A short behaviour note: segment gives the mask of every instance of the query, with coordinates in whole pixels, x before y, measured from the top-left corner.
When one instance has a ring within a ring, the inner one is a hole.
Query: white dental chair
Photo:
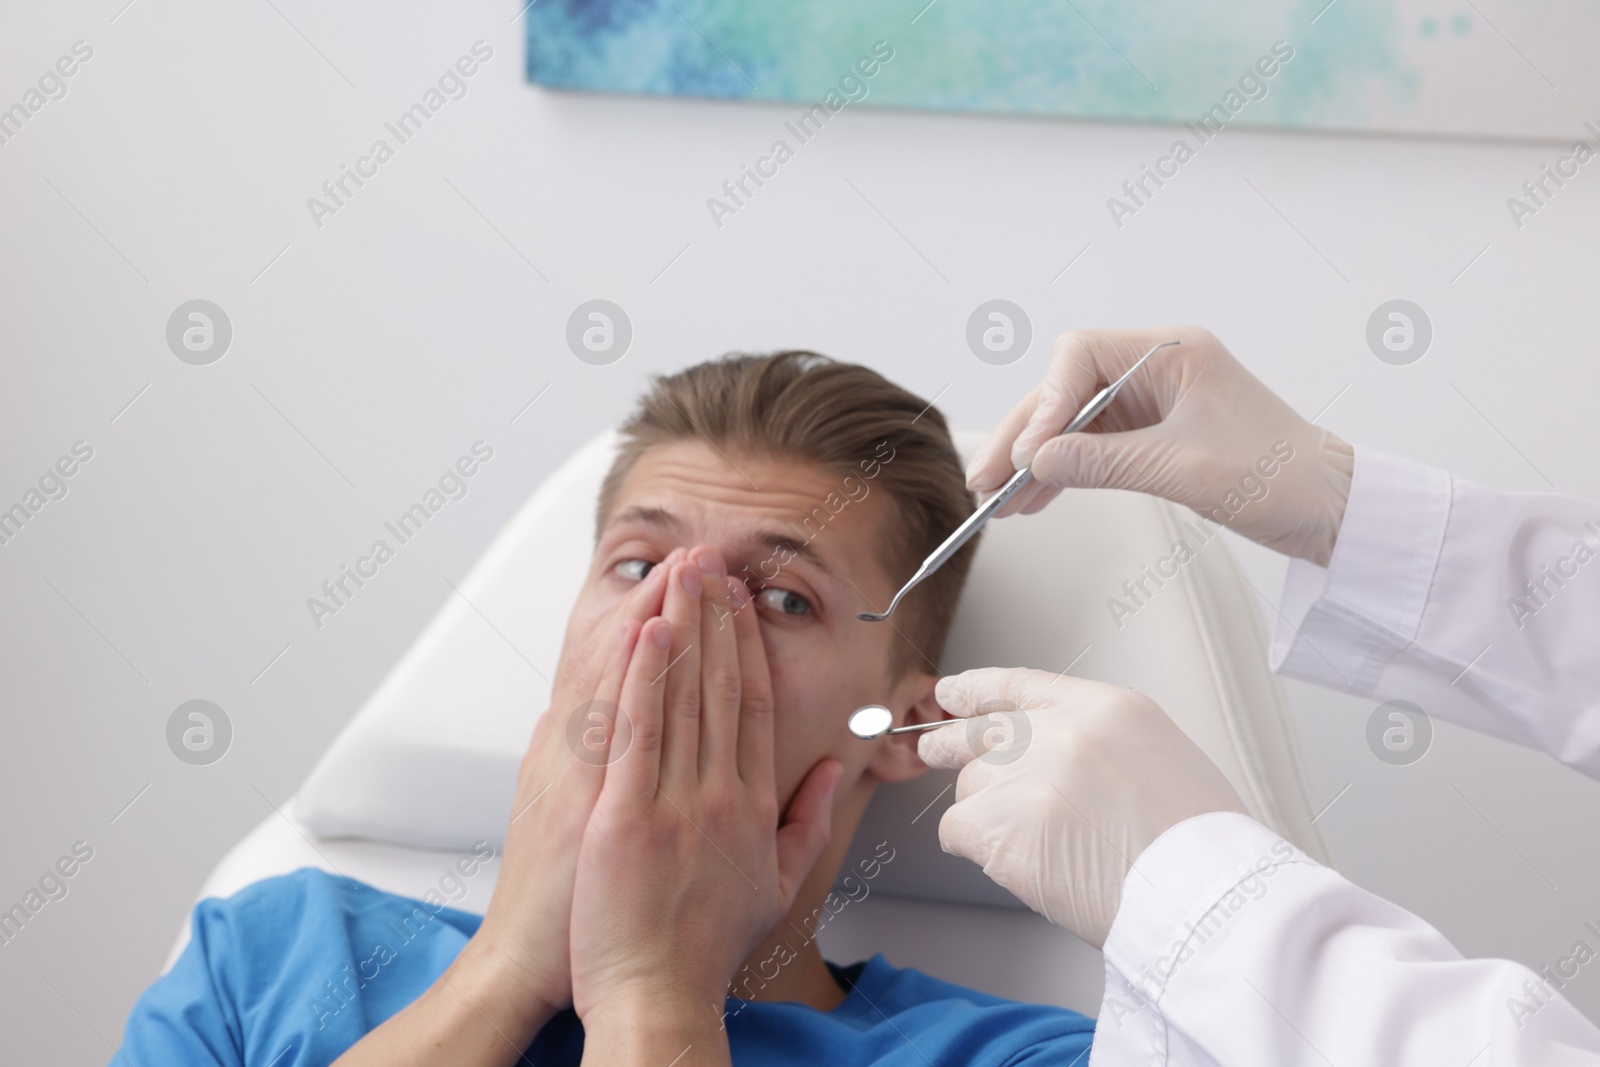
[[[593,504],[617,439],[609,432],[578,451],[530,497],[335,741],[293,799],[236,845],[210,874],[199,897],[226,896],[259,879],[309,866],[332,870],[406,896],[461,892],[452,863],[482,840],[499,850],[512,802],[516,772],[539,709],[547,705],[566,621],[591,555]],[[1220,536],[1204,543],[1193,513],[1150,497],[1115,491],[1074,491],[1038,515],[991,522],[984,534],[945,656],[945,674],[980,665],[1036,667],[1127,684],[1153,697],[1225,772],[1258,818],[1323,863],[1328,854],[1312,818],[1280,687],[1265,665],[1266,637],[1258,607]],[[969,862],[940,851],[938,819],[952,801],[954,773],[933,771],[915,782],[878,789],[843,871],[887,841],[895,857],[825,925],[819,941],[828,959],[846,964],[882,951],[891,962],[998,995],[1097,1014],[1103,981],[1101,954],[1026,909]],[[498,867],[491,861],[451,906],[483,913]],[[971,455],[985,433],[972,430],[955,435],[963,455]],[[1196,554],[1181,566],[1170,556],[1181,538]],[[1116,620],[1106,602],[1114,596],[1137,610]],[[1137,605],[1121,588],[1129,580],[1145,584]],[[187,941],[187,923],[167,965]]]

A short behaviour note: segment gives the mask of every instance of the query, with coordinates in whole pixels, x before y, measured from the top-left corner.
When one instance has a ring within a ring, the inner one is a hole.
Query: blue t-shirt
[[[139,1067],[308,1067],[329,1064],[371,1030],[418,998],[451,963],[481,923],[480,916],[387,893],[345,878],[309,868],[256,883],[230,898],[203,900],[194,911],[191,940],[170,972],[145,991],[130,1015],[116,1065]],[[840,1006],[826,1013],[798,1003],[728,1000],[725,1023],[735,1064],[876,1064],[915,1067],[1033,1065],[1081,1067],[1087,1062],[1094,1021],[1066,1009],[1008,1001],[891,965],[880,955],[848,967],[828,966],[849,992]],[[528,1060],[543,1067],[579,1064],[584,1031],[571,1009],[554,1015],[528,1049]]]

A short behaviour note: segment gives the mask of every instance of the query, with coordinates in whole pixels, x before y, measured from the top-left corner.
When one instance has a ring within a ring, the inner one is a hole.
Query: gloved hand
[[[1177,502],[1268,547],[1327,566],[1348,497],[1354,463],[1352,446],[1300,416],[1250,373],[1206,330],[1192,326],[1146,329],[1073,331],[1058,337],[1046,379],[1013,408],[969,465],[967,487],[983,494],[998,488],[1016,471],[1031,463],[1036,480],[999,510],[999,515],[1038,512],[1064,487],[1108,487],[1143,491]],[[1112,405],[1079,434],[1055,436],[1099,389],[1118,377],[1157,342],[1175,339],[1182,344],[1161,350],[1125,385]]]
[[[939,833],[943,850],[977,862],[989,876],[1037,912],[1099,949],[1103,946],[1121,902],[1122,886],[1139,854],[1167,829],[1193,816],[1221,810],[1250,814],[1224,775],[1152,700],[1130,689],[1096,681],[1023,669],[983,668],[939,679],[934,693],[942,709],[972,722],[933,729],[919,738],[918,755],[933,768],[960,769],[954,803],[941,818]],[[986,712],[999,713],[991,722],[981,718]]]

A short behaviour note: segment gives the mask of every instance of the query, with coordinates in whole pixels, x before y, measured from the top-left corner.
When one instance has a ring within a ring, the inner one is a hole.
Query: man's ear
[[[883,739],[867,768],[868,773],[885,783],[913,780],[930,769],[916,753],[921,732],[888,736]],[[937,720],[948,717],[935,700],[934,693],[938,677],[929,673],[913,671],[896,686],[893,702],[889,706],[896,714],[894,726],[902,726]]]

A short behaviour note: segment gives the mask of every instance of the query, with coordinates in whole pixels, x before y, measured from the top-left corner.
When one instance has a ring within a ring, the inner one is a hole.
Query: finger
[[[664,595],[672,562],[683,554],[683,549],[674,549],[662,562],[652,567],[647,574],[610,609],[607,618],[607,625],[620,625],[622,621],[630,619],[642,624],[645,620],[661,613]]]
[[[675,549],[662,562],[651,567],[649,571],[623,599],[615,610],[625,617],[629,617],[641,622],[660,613],[671,564],[684,553],[682,549]]]
[[[830,837],[833,796],[843,772],[843,765],[838,760],[826,759],[814,765],[790,801],[776,838],[779,887],[786,906],[791,905],[799,887],[825,848]]]
[[[586,710],[583,737],[589,759],[577,759],[578,763],[593,768],[593,773],[584,775],[584,781],[591,781],[594,792],[598,793],[604,774],[604,768],[611,760],[610,752],[619,750],[618,733],[624,718],[619,712],[623,684],[643,625],[638,619],[626,618],[619,625],[619,640],[607,662]],[[602,744],[588,748],[589,739],[599,736]]]
[[[656,683],[664,687],[664,734],[662,743],[661,776],[663,783],[692,782],[698,780],[698,760],[701,702],[700,648],[702,577],[698,566],[690,560],[683,560],[673,566],[665,596],[663,614],[672,627],[671,655]]]
[[[680,546],[671,550],[660,563],[652,567],[649,573],[653,574],[658,570],[669,571],[671,566],[687,557],[688,548]]]
[[[743,606],[736,609],[732,622],[736,636],[739,665],[743,687],[738,728],[738,766],[740,779],[756,789],[769,790],[774,789],[774,703],[768,659],[752,596],[740,579],[729,579],[730,593],[736,604],[742,601]]]
[[[1018,469],[1030,463],[1042,444],[1059,435],[1066,425],[1101,388],[1116,380],[1157,344],[1183,332],[1181,327],[1154,329],[1137,329],[1073,331],[1057,337],[1051,367],[1041,386],[1040,399],[1027,426],[1019,433],[1010,458]],[[1113,406],[1092,425],[1103,428],[1128,429],[1161,420],[1160,406],[1149,402],[1150,369],[1132,380]]]
[[[1074,433],[1045,441],[1031,463],[1037,483],[1053,487],[1116,488],[1161,493],[1162,487],[1171,483],[1177,472],[1146,447],[1154,428],[1112,433]]]
[[[969,717],[998,710],[997,704],[1010,704],[1012,710],[1029,710],[1066,703],[1081,693],[1081,686],[1092,683],[1068,675],[1018,668],[985,667],[939,678],[935,688],[935,701],[949,714],[959,717]]]
[[[1036,386],[1006,414],[975,454],[966,470],[967,489],[977,492],[988,492],[999,488],[1017,469],[1010,462],[1011,449],[1016,437],[1027,424],[1038,401],[1040,387]]]
[[[600,802],[628,806],[636,810],[652,800],[659,782],[664,724],[664,686],[655,680],[666,667],[672,642],[672,627],[664,618],[654,617],[640,626],[622,682],[618,700],[621,710],[614,744],[622,753],[606,768]]]
[[[1036,489],[1017,511],[1022,514],[1030,515],[1039,512],[1049,505],[1061,492],[1060,488],[1039,482],[1030,487]]]
[[[558,693],[571,691],[580,694],[590,694],[607,665],[610,646],[604,637],[629,618],[639,623],[660,612],[661,597],[665,587],[665,572],[658,564],[609,609],[593,633],[600,637],[590,641],[588,632],[576,637],[570,627],[564,642],[553,692]],[[563,712],[573,711],[564,707]]]
[[[1039,399],[1026,426],[1018,434],[1008,457],[1016,470],[1027,466],[1041,443],[1058,434],[1109,378],[1109,368],[1103,366],[1107,347],[1103,332],[1072,331],[1057,337],[1050,367],[1040,387]]]
[[[997,518],[1003,518],[1013,514],[1026,513],[1034,500],[1043,492],[1050,489],[1035,479],[1015,493],[995,514]]]
[[[1010,682],[1010,678],[1016,671],[1011,668],[987,667],[971,669],[957,674],[942,676],[935,685],[935,700],[946,713],[958,717],[969,717],[977,712],[978,705],[996,699]],[[934,733],[946,732],[942,728]]]
[[[967,731],[965,725],[954,725],[927,730],[918,738],[917,751],[919,758],[932,769],[959,770],[979,754],[973,751],[967,740]]]
[[[957,804],[1001,781],[1019,775],[1019,770],[1015,764],[1001,764],[978,758],[966,764],[958,774],[952,800]],[[972,746],[979,757],[986,753],[981,744]]]
[[[737,779],[737,749],[742,687],[739,652],[725,569],[720,554],[714,549],[707,548],[696,551],[695,560],[701,567],[703,583],[701,601],[701,690],[702,698],[699,773],[702,780],[713,777],[728,781]]]
[[[959,802],[947,809],[941,817],[939,827],[939,837],[941,848],[944,852],[966,858],[982,867],[986,867],[994,851],[993,836],[985,833],[983,825],[972,817],[971,805],[964,805]]]

